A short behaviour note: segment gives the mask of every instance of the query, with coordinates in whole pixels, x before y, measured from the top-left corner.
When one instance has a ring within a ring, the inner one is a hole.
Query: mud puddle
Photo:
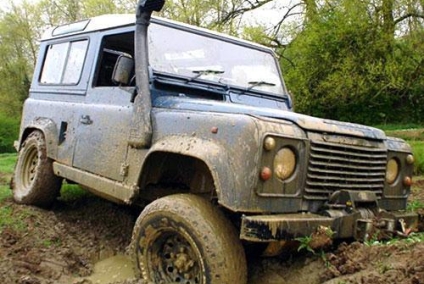
[[[94,264],[93,273],[88,277],[80,278],[76,278],[77,282],[83,280],[87,280],[91,283],[96,284],[103,284],[114,283],[126,280],[134,277],[134,273],[132,267],[132,263],[128,256],[122,255],[116,255],[103,260],[102,260]]]

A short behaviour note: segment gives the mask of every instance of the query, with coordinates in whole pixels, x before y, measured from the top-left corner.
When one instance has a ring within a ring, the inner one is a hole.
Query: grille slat
[[[378,166],[378,167],[371,164],[365,164],[361,166],[349,163],[350,164],[347,164],[345,159],[345,163],[340,163],[324,162],[312,160],[310,161],[311,169],[312,170],[313,170],[315,165],[315,167],[321,169],[324,167],[328,169],[332,168],[339,169],[343,169],[348,172],[356,170],[361,167],[366,167],[368,171],[375,171],[379,172],[383,170],[385,170],[385,162],[383,167],[383,165]]]
[[[337,181],[341,184],[342,183],[356,183],[360,184],[365,183],[365,184],[374,183],[379,183],[384,182],[384,177],[376,178],[366,178],[368,179],[353,177],[354,178],[349,177],[331,176],[326,176],[326,180],[329,181]],[[310,183],[309,180],[315,180],[319,182],[321,180],[321,176],[317,175],[308,174],[308,184]]]
[[[358,146],[343,144],[345,145],[339,144],[335,144],[324,142],[317,141],[313,141],[311,145],[311,148],[320,149],[326,148],[327,149],[338,149],[342,151],[340,152],[344,154],[347,153],[341,149],[345,149],[344,147],[349,147],[346,150],[346,151],[362,153],[371,153],[375,155],[378,154],[385,155],[387,151],[385,149],[379,148],[370,148]]]
[[[318,155],[314,153],[310,155],[312,156],[311,157],[318,160],[324,160],[337,161],[337,162],[341,161],[345,161],[345,156],[333,156],[329,157],[325,155]],[[382,161],[376,160],[367,160],[355,158],[352,158],[350,159],[351,163],[362,164],[372,164],[381,165],[382,163]],[[372,158],[376,158],[375,156]],[[382,157],[385,158],[385,157],[386,156]]]
[[[352,182],[350,183],[333,183],[329,182],[325,183],[319,182],[307,182],[307,186],[308,185],[315,188],[321,187],[327,189],[335,188],[338,189],[360,189],[365,190],[378,189],[380,188],[380,184],[356,184]]]
[[[325,169],[325,170],[318,168],[314,167],[316,168],[311,168],[309,169],[309,173],[315,173],[319,175],[325,174],[329,174],[332,176],[344,176],[342,175],[348,176],[367,177],[371,177],[381,176],[381,170],[380,170],[373,172],[350,172],[334,170]]]
[[[314,200],[327,200],[332,193],[339,190],[363,190],[372,191],[376,193],[379,198],[382,194],[384,186],[387,154],[386,150],[381,148],[364,147],[352,145],[329,143],[318,141],[311,141],[310,155],[306,185],[306,194],[304,198]]]

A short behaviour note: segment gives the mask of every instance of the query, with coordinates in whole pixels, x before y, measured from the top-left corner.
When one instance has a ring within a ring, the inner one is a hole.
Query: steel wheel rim
[[[148,253],[148,261],[154,280],[160,283],[198,284],[203,283],[201,272],[202,262],[197,248],[193,243],[193,241],[188,239],[178,232],[174,231],[159,232],[159,234],[150,248],[150,253]],[[155,257],[159,255],[159,259]]]
[[[36,171],[38,164],[39,160],[38,153],[36,147],[30,147],[32,148],[28,149],[23,160],[22,177],[22,186],[24,190],[28,189],[32,184],[33,183],[37,173]]]

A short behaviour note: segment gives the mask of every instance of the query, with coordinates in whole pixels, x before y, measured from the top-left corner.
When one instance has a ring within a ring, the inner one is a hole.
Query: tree
[[[261,7],[266,4],[277,0],[168,0],[160,15],[164,17],[201,27],[219,31],[234,35],[239,35],[243,28],[242,18],[245,13],[249,12]]]
[[[279,50],[279,54],[285,54],[281,61],[285,71],[287,83],[295,97],[297,110],[318,116],[373,124],[389,122],[419,122],[423,120],[424,107],[422,103],[424,87],[423,82],[424,75],[422,67],[424,42],[422,39],[423,27],[420,20],[422,8],[416,1],[408,0],[409,6],[417,10],[405,10],[399,1],[391,0],[347,1],[327,1],[305,21],[301,31],[289,45]],[[414,20],[414,26],[404,22],[408,20]]]
[[[34,27],[31,23],[35,21],[36,17],[32,13],[34,6],[24,1],[20,7],[12,5],[9,11],[1,13],[0,30],[0,75],[3,79],[0,82],[0,112],[13,117],[19,117],[23,101],[27,97],[30,81],[30,75],[34,66],[37,54],[37,48],[34,38],[37,33]]]

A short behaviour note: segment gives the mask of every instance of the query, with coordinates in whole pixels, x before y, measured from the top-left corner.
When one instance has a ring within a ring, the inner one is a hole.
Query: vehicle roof
[[[48,29],[41,38],[41,41],[43,41],[65,37],[73,35],[83,34],[92,32],[118,28],[128,26],[135,26],[135,14],[107,14],[98,16],[72,23],[57,26]],[[261,49],[264,49],[273,52],[272,49],[255,43],[214,31],[163,18],[152,16],[152,22],[155,23],[164,24],[169,26],[173,26],[192,30],[200,33],[212,35],[219,37],[225,38],[228,40],[235,41]]]

